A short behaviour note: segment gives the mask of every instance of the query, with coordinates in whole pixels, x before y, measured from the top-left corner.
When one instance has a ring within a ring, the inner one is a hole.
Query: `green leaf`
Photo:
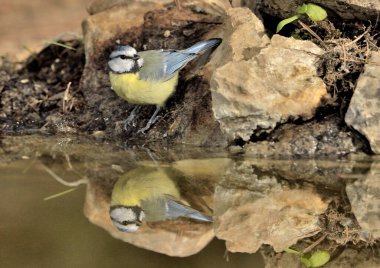
[[[310,19],[316,22],[319,21],[321,21],[327,18],[327,12],[321,7],[317,5],[313,4],[307,4],[307,8],[305,13],[310,17]]]
[[[305,14],[307,12],[308,8],[308,4],[303,4],[303,5],[298,7],[296,11],[298,15],[299,14]]]
[[[309,259],[305,257],[300,257],[300,261],[308,268],[311,267],[311,263]]]
[[[294,254],[300,254],[300,252],[290,248],[286,248],[284,251],[287,253]]]
[[[286,25],[298,19],[299,19],[300,16],[299,15],[295,15],[291,17],[283,20],[279,22],[279,24],[277,26],[276,33],[277,33]]]
[[[309,259],[311,266],[309,267],[319,267],[325,264],[330,260],[330,256],[329,252],[325,251],[316,251],[316,252],[312,254],[312,255]]]

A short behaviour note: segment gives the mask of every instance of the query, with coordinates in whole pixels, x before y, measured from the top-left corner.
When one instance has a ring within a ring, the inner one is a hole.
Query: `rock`
[[[269,134],[265,141],[260,141],[253,143],[249,143],[244,146],[246,154],[250,156],[271,157],[281,158],[282,157],[300,157],[316,156],[333,157],[342,156],[357,152],[358,150],[354,144],[352,133],[345,129],[339,126],[341,122],[339,118],[330,116],[323,121],[316,121],[316,120],[301,125],[291,124],[286,124],[279,127],[273,132]]]
[[[380,173],[380,163],[374,162],[372,165],[370,170],[365,178],[358,179],[354,182],[347,185],[346,188],[347,195],[351,203],[352,211],[363,230],[361,237],[367,242],[369,242],[380,238],[380,183],[379,179]]]
[[[136,1],[93,1],[89,7],[90,14],[96,14],[87,18],[82,24],[85,48],[86,56],[86,60],[89,61],[95,59],[95,54],[102,50],[105,43],[115,39],[115,37],[124,33],[129,29],[141,26],[144,21],[144,14],[149,11],[163,7],[157,2],[147,1],[143,3]]]
[[[211,86],[214,115],[229,140],[241,138],[245,141],[249,140],[251,135],[259,130],[271,131],[278,123],[286,122],[290,118],[311,118],[322,97],[327,96],[326,88],[322,80],[317,76],[315,64],[318,58],[324,51],[310,41],[302,41],[275,35],[270,43],[262,23],[255,15],[246,8],[232,8],[227,10],[226,27],[223,38],[225,42],[214,58],[217,62],[221,54],[224,58],[212,77]]]
[[[345,118],[346,123],[365,136],[368,140],[373,153],[380,154],[380,109],[379,111],[380,103],[380,52],[373,52],[369,62],[365,65],[365,70],[359,77],[355,91],[353,95],[347,112]]]
[[[318,5],[339,15],[343,19],[355,19],[355,18],[363,20],[376,19],[378,12],[380,12],[380,2],[377,0],[342,0],[338,1],[332,0],[326,0],[324,1],[314,1],[314,3]],[[297,0],[289,0],[285,1],[279,0],[262,0],[260,1],[252,0],[242,2],[249,7],[254,10],[259,10],[273,16],[277,16],[282,18],[286,18],[294,15],[296,10],[298,6],[302,5],[305,1]]]
[[[264,26],[260,19],[253,14],[248,8],[229,8],[226,12],[224,19],[224,25],[223,42],[214,58],[217,63],[221,66],[231,61],[247,60],[257,55],[260,51],[260,50],[268,45],[270,41],[268,36],[266,35]]]
[[[291,189],[280,184],[275,177],[265,176],[259,177],[248,160],[241,163],[235,163],[226,173],[215,192],[215,234],[220,239],[226,240],[226,246],[229,251],[254,253],[264,244],[270,244],[277,253],[294,244],[300,239],[317,234],[321,229],[318,223],[319,214],[323,213],[327,207],[327,201],[323,201],[321,196],[312,188]]]
[[[112,223],[109,216],[110,200],[110,195],[115,181],[109,181],[105,184],[104,181],[91,179],[87,186],[84,214],[91,222],[103,228],[113,237],[142,248],[171,256],[184,257],[196,254],[204,248],[214,237],[213,227],[211,223],[203,223],[184,219],[180,219],[157,222],[144,223],[136,233],[125,233],[118,231]],[[213,207],[212,196],[215,182],[207,179],[198,177],[200,175],[215,174],[216,171],[209,169],[199,173],[194,177],[186,179],[183,177],[171,177],[175,174],[180,175],[165,165],[161,167],[164,168],[170,173],[170,178],[177,182],[182,198],[189,202],[191,206],[204,207],[209,209]],[[209,160],[185,160],[196,168],[199,163],[201,167]],[[157,168],[158,162],[146,162],[143,165]],[[179,163],[176,168],[181,167],[186,171],[185,165]],[[214,161],[219,162],[219,160]]]

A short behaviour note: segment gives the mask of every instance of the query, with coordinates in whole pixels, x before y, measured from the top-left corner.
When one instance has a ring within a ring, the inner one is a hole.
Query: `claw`
[[[135,117],[137,112],[140,110],[141,106],[135,106],[134,108],[128,117],[124,122],[124,130],[128,131],[128,128]],[[135,126],[133,123],[132,126]]]
[[[137,131],[137,133],[140,133],[145,134],[145,131],[149,130],[152,125],[158,121],[158,119],[162,117],[163,116],[157,116],[157,115],[161,109],[161,107],[159,106],[157,106],[155,111],[149,120],[145,127]]]

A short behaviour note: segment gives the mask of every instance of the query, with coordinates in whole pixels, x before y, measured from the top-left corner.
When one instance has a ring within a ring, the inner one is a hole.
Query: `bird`
[[[188,205],[181,195],[178,187],[178,183],[168,170],[160,167],[153,167],[141,166],[127,172],[121,176],[115,184],[112,192],[109,212],[110,218],[113,224],[119,231],[129,233],[136,232],[144,222],[153,222],[169,220],[173,220],[182,217],[202,222],[213,222],[212,217],[195,209]]]
[[[136,49],[128,45],[119,45],[110,53],[108,63],[111,87],[117,95],[131,104],[142,105],[156,105],[156,109],[145,127],[137,131],[143,133],[147,130],[156,122],[159,117],[157,115],[167,101],[175,92],[179,76],[179,71],[186,66],[187,63],[203,55],[207,57],[219,46],[222,41],[220,38],[211,38],[211,39],[200,41],[186,49],[180,50],[166,50],[162,49],[156,50],[136,51]],[[126,128],[131,123],[141,106],[136,106],[125,121]]]

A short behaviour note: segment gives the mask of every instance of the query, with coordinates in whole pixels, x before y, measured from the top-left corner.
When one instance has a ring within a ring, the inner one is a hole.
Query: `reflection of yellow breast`
[[[156,196],[169,195],[177,199],[180,199],[180,194],[176,185],[172,179],[168,175],[165,171],[157,168],[140,167],[126,173],[119,178],[113,189],[111,205],[138,206],[140,205],[141,200],[151,199]]]
[[[138,73],[117,74],[110,72],[110,79],[112,87],[117,94],[119,96],[124,99],[130,103],[137,104],[152,104],[160,106],[164,106],[166,101],[174,92],[177,84],[178,78],[178,72],[170,79],[166,81],[150,81],[140,80]]]

